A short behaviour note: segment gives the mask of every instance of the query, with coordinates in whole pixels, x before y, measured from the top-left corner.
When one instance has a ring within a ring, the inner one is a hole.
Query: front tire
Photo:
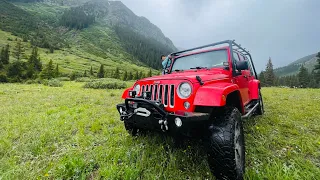
[[[226,107],[223,113],[214,119],[212,126],[210,126],[209,131],[210,134],[208,144],[208,162],[211,170],[217,179],[226,179],[239,180],[243,179],[245,171],[245,146],[243,129],[241,117],[241,114],[237,108],[233,107]]]
[[[137,136],[139,130],[137,130],[139,129],[135,127],[130,123],[124,121],[124,124],[125,128],[130,135],[133,136]]]

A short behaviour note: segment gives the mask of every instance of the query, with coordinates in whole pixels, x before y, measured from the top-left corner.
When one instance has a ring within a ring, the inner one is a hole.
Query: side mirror
[[[246,61],[237,61],[236,64],[236,69],[239,71],[244,70],[248,70],[249,69],[248,66],[248,62]]]

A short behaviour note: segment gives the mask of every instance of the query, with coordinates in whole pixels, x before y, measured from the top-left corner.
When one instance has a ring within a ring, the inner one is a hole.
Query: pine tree
[[[315,71],[312,71],[312,72],[309,77],[310,80],[309,84],[308,85],[309,88],[317,88],[316,74]]]
[[[120,79],[120,74],[118,66],[112,76],[113,78]]]
[[[28,78],[32,78],[37,74],[42,71],[42,64],[39,57],[38,56],[38,51],[36,47],[35,46],[32,50],[32,53],[29,58],[27,64],[27,71],[26,75]]]
[[[0,59],[3,65],[8,64],[9,64],[9,47],[10,49],[9,45],[6,45],[4,49],[3,47],[3,51],[1,51],[1,57],[0,58],[2,59]]]
[[[130,72],[128,78],[128,80],[133,80],[133,76],[132,72]]]
[[[316,83],[320,85],[320,53],[319,51],[316,57],[317,57],[317,64],[316,64],[314,69],[315,71],[315,77]]]
[[[138,80],[139,78],[139,74],[137,70],[134,76],[134,80]]]
[[[316,57],[317,57],[317,63],[319,64],[316,64],[314,70],[320,70],[320,53],[319,51]]]
[[[42,71],[41,70],[40,77],[43,79],[50,79],[54,78],[55,73],[54,72],[54,68],[52,60],[49,61],[49,62]]]
[[[16,61],[12,63],[8,66],[7,76],[11,78],[15,82],[21,81],[20,80],[22,76],[23,68],[23,62],[19,61]]]
[[[264,76],[265,78],[265,85],[268,86],[273,86],[275,82],[275,76],[273,70],[273,65],[271,59],[272,58],[269,58],[266,68],[264,75],[266,76]]]
[[[93,76],[94,76],[93,69],[91,65],[90,71],[90,75]]]
[[[306,87],[308,86],[309,82],[309,77],[308,70],[302,65],[300,68],[299,72],[297,76],[298,77],[299,87],[307,88]]]
[[[152,76],[152,72],[150,68],[149,70],[148,77],[151,77]]]
[[[54,71],[54,75],[55,77],[59,77],[60,74],[59,69],[59,65],[57,63],[55,70]]]
[[[127,71],[124,72],[123,81],[125,81],[129,78],[128,77]]]
[[[18,60],[20,60],[22,55],[24,54],[24,50],[21,44],[21,43],[20,39],[19,42],[18,40],[16,46],[14,50],[15,50],[14,53],[14,57]]]
[[[104,78],[105,71],[104,70],[104,66],[105,65],[101,64],[100,68],[97,74],[97,77],[100,78]]]
[[[263,86],[265,86],[265,76],[264,71],[261,71],[261,72],[258,77],[259,81],[260,81],[260,85]]]
[[[5,59],[5,55],[4,48],[1,49],[0,58],[0,69],[4,68],[3,67],[3,62]]]
[[[85,70],[83,76],[83,77],[87,77],[87,70]]]

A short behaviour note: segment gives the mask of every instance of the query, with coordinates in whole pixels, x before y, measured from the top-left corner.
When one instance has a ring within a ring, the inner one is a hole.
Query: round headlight
[[[134,92],[135,90],[137,95],[138,95],[140,91],[140,85],[138,84],[134,87]]]
[[[192,92],[192,88],[190,84],[185,82],[183,83],[181,83],[178,88],[177,90],[178,94],[179,97],[183,99],[185,99],[189,97],[190,97],[190,96]]]

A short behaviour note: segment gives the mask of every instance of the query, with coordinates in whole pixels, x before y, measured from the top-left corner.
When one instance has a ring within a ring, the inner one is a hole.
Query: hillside
[[[51,60],[55,63],[58,63],[64,73],[78,72],[83,73],[84,70],[88,70],[92,65],[96,72],[100,64],[104,64],[107,71],[111,71],[116,68],[120,68],[120,74],[126,71],[142,71],[147,72],[149,68],[160,69],[161,65],[159,61],[159,56],[177,50],[171,41],[164,36],[160,29],[143,17],[138,17],[120,1],[86,0],[79,1],[69,0],[9,0],[11,2],[0,0],[0,48],[8,44],[13,48],[16,44],[15,38],[22,41],[22,45],[25,50],[23,59],[27,59],[31,52],[31,47],[36,46],[40,47],[40,57],[44,64]],[[11,51],[10,57],[11,61],[15,59]],[[154,73],[158,73],[156,69]]]
[[[316,55],[318,54],[314,53],[316,54],[312,54],[299,59],[293,62],[286,66],[278,68],[274,70],[275,74],[280,77],[282,76],[286,76],[293,75],[297,74],[302,64],[303,65],[309,70],[310,73],[314,68],[314,66],[315,66],[317,62],[316,59],[317,61]]]

